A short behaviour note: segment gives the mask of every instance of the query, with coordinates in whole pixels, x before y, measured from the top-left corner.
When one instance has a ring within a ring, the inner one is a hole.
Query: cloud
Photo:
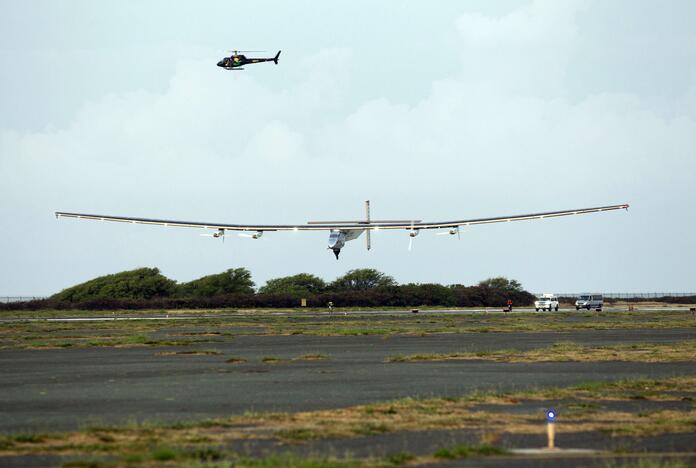
[[[274,164],[283,165],[289,163],[296,163],[301,162],[306,156],[306,151],[303,142],[304,138],[302,134],[295,132],[282,122],[272,121],[255,133],[246,146],[244,157],[249,159],[258,160],[266,159]]]
[[[542,0],[533,2],[501,17],[492,17],[477,13],[468,13],[459,17],[456,23],[462,42],[462,79],[468,83],[523,94],[547,95],[561,91],[568,61],[572,59],[577,45],[578,30],[575,19],[580,6],[576,1],[561,2]]]
[[[46,232],[91,232],[113,243],[111,252],[75,259],[88,277],[97,267],[109,272],[133,262],[157,264],[182,279],[228,267],[230,259],[197,245],[200,263],[184,255],[172,259],[170,253],[191,240],[171,237],[169,232],[124,231],[121,227],[56,226],[47,216],[54,208],[216,220],[277,222],[302,221],[311,217],[358,216],[362,199],[371,197],[379,217],[410,216],[429,218],[460,217],[630,202],[638,208],[627,218],[574,220],[527,227],[481,228],[452,250],[452,245],[419,239],[430,254],[404,259],[403,245],[380,236],[370,258],[351,243],[342,260],[346,268],[368,264],[384,269],[401,280],[463,282],[479,279],[488,272],[515,274],[536,288],[557,281],[559,285],[586,284],[586,289],[650,288],[655,278],[641,276],[641,269],[659,272],[673,284],[686,284],[679,275],[688,272],[688,266],[669,271],[668,264],[694,265],[692,243],[674,232],[654,230],[655,223],[696,227],[692,215],[696,201],[685,194],[696,169],[696,79],[678,98],[610,91],[579,94],[570,91],[568,72],[577,51],[587,47],[578,17],[582,11],[576,2],[535,2],[500,17],[463,13],[452,27],[458,31],[461,49],[459,72],[432,83],[428,93],[408,104],[384,98],[356,100],[352,77],[366,71],[354,64],[350,49],[328,50],[282,65],[288,82],[262,81],[263,73],[279,73],[280,67],[227,73],[210,66],[211,57],[179,62],[164,92],[135,91],[108,95],[85,104],[68,126],[35,132],[0,131],[0,172],[13,175],[2,187],[5,203],[0,210],[5,221],[29,212],[37,218],[29,233],[10,234],[11,242],[34,255],[34,263],[48,262],[42,279],[53,291],[74,281],[74,276],[52,278],[69,251],[79,252],[80,238],[42,239]],[[267,278],[317,267],[314,272],[331,278],[337,265],[324,262],[323,238],[277,238],[264,244],[244,244],[230,258],[252,267],[260,284]],[[536,260],[545,251],[568,263],[573,246],[582,246],[599,259],[613,259],[623,278],[604,272],[575,271],[572,265],[560,265],[554,280]],[[16,285],[33,280],[17,253],[5,253],[4,261],[17,266],[17,281],[4,271],[2,280]],[[673,257],[665,258],[655,247],[670,244]],[[282,264],[269,260],[279,255],[286,259]],[[136,245],[141,234],[150,241]]]

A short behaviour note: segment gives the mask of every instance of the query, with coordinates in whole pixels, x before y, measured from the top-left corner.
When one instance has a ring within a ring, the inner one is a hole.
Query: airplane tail
[[[278,59],[281,52],[280,49],[273,59],[274,62],[277,66],[278,62]]]

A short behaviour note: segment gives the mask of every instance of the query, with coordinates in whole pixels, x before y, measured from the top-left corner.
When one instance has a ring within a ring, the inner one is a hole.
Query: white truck
[[[540,310],[544,311],[545,310],[551,311],[553,309],[558,312],[559,304],[558,297],[554,294],[549,293],[545,293],[540,296],[534,303],[535,309],[537,312]]]
[[[602,311],[603,305],[603,295],[596,293],[586,293],[580,295],[576,301],[575,306],[576,306],[576,310],[585,309],[589,310],[594,308],[597,312]]]

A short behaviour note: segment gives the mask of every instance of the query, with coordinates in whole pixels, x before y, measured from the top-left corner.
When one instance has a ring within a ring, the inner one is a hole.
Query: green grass
[[[386,423],[379,423],[367,421],[356,426],[353,430],[357,435],[364,436],[368,436],[380,434],[394,431],[393,427]]]
[[[379,465],[352,459],[339,459],[328,457],[312,456],[304,457],[288,453],[285,453],[258,459],[243,457],[239,458],[233,466],[247,467],[252,468],[352,468],[372,466],[377,466]]]
[[[578,402],[573,402],[565,403],[562,407],[565,411],[574,414],[579,414],[594,413],[600,410],[601,406],[599,404],[591,402],[580,401]]]
[[[158,447],[151,452],[150,459],[157,461],[169,461],[177,459],[181,456],[181,452],[175,449],[168,447]]]
[[[20,433],[13,437],[14,442],[20,443],[35,444],[41,443],[45,441],[49,436],[45,434],[37,433]]]
[[[473,333],[592,330],[597,329],[624,329],[695,328],[696,322],[689,311],[610,312],[599,315],[581,312],[502,314],[443,314],[433,311],[426,315],[390,314],[376,316],[365,313],[355,312],[348,316],[305,313],[297,316],[279,316],[266,314],[261,311],[252,315],[235,314],[231,316],[168,321],[154,320],[91,322],[27,322],[6,324],[0,331],[0,348],[58,348],[112,346],[185,346],[196,343],[210,343],[230,340],[239,335],[280,335],[359,336],[373,335],[386,337],[396,334],[426,335],[444,333]],[[169,311],[173,315],[180,313],[230,313],[225,310],[217,311],[201,310],[197,311]],[[132,311],[127,314],[136,317],[153,311]],[[90,316],[88,310],[77,315]],[[60,315],[72,315],[68,312],[58,311]]]
[[[390,464],[395,466],[399,466],[404,465],[416,459],[416,456],[410,453],[406,452],[401,452],[393,454],[386,457],[386,461]]]
[[[434,457],[448,459],[457,459],[475,456],[484,456],[503,455],[509,453],[505,450],[495,446],[485,444],[483,445],[473,446],[460,444],[450,447],[438,449],[434,454]]]

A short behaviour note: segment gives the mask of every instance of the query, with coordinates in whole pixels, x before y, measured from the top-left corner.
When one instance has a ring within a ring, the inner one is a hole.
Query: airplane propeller
[[[419,233],[418,229],[414,229],[414,224],[412,221],[411,226],[411,228],[409,232],[409,239],[408,252],[412,251],[413,240]]]

